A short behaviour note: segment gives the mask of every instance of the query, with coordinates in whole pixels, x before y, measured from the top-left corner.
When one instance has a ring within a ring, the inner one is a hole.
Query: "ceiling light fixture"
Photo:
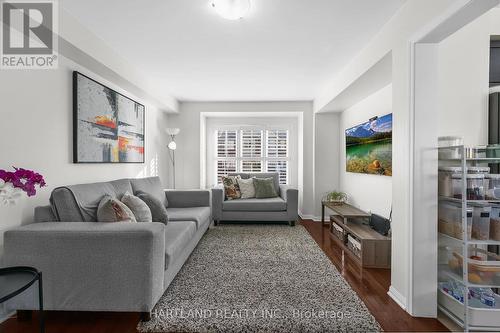
[[[231,20],[237,20],[243,18],[247,14],[250,9],[250,0],[210,0],[211,5],[217,13],[217,14],[226,19]]]

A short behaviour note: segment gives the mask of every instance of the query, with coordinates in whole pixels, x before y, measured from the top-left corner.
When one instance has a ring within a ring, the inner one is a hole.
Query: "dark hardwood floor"
[[[390,271],[385,269],[364,269],[361,273],[349,260],[347,256],[342,260],[342,251],[331,242],[325,229],[325,236],[322,240],[320,224],[309,220],[303,220],[302,223],[320,247],[363,301],[385,331],[449,331],[435,319],[417,318],[412,317],[399,307],[387,294],[390,283]],[[139,314],[135,313],[75,312],[65,312],[54,311],[46,313],[46,333],[121,333],[136,332],[136,327],[139,320]],[[11,318],[0,324],[0,333],[23,333],[38,332],[38,319],[35,311],[31,320],[19,321],[15,318]]]
[[[346,255],[342,261],[342,251],[329,239],[326,224],[323,240],[321,234],[321,224],[310,220],[303,220],[302,223],[316,242],[337,268],[352,288],[364,302],[372,314],[377,320],[385,331],[391,332],[396,331],[425,332],[450,331],[436,319],[422,318],[416,318],[411,316],[395,303],[387,294],[390,284],[390,269],[364,269],[361,271]]]

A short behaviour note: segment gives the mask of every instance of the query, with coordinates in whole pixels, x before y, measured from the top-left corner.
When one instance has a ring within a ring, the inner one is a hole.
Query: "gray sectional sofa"
[[[225,197],[223,185],[219,185],[212,189],[212,210],[213,218],[216,224],[221,221],[257,221],[261,222],[272,221],[287,221],[293,226],[298,218],[298,189],[288,186],[279,184],[279,173],[231,173],[230,176],[240,175],[244,180],[252,177],[267,178],[273,177],[275,187],[278,192],[278,197],[274,198],[258,199],[255,198],[245,199],[225,200]]]
[[[139,179],[122,179],[108,182],[68,186],[55,189],[51,196],[51,206],[35,208],[35,223],[19,227],[4,233],[4,259],[7,266],[22,265],[35,267],[43,272],[44,306],[48,310],[93,311],[119,311],[142,312],[147,316],[176,275],[208,228],[211,223],[210,192],[202,190],[182,191],[163,191],[158,177]],[[169,220],[167,224],[152,222],[125,223],[95,223],[97,207],[102,197],[106,194],[120,198],[125,192],[136,193],[140,190],[166,199]],[[18,310],[29,310],[38,308],[33,299],[18,297],[8,304],[8,308]]]

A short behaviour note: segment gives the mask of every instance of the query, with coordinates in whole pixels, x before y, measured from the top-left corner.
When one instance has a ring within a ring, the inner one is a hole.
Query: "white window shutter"
[[[244,172],[254,173],[255,172],[262,172],[262,161],[247,161],[243,160],[242,162],[241,160],[241,171]]]
[[[288,182],[288,161],[278,160],[275,160],[271,161],[267,161],[267,171],[270,172],[278,172],[279,174],[279,183],[282,184],[287,184]]]
[[[263,147],[262,142],[263,132],[262,130],[248,129],[244,129],[246,130],[241,130],[241,158],[260,158],[264,155],[262,153]]]
[[[217,133],[217,157],[222,158],[236,158],[237,154],[237,130],[218,130]]]
[[[236,161],[234,160],[218,160],[217,163],[217,182],[219,185],[222,181],[222,177],[226,176],[230,173],[234,173],[237,171],[236,168]]]
[[[288,130],[267,130],[267,157],[272,158],[284,158],[288,157]]]

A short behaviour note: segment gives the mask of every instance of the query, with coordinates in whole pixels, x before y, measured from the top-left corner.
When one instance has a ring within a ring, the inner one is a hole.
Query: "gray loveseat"
[[[279,173],[231,173],[230,176],[239,175],[245,180],[252,177],[265,178],[273,177],[275,187],[278,192],[278,197],[274,198],[258,199],[254,198],[246,199],[225,200],[225,197],[223,185],[219,185],[212,189],[212,213],[215,224],[221,221],[287,221],[293,226],[298,218],[298,190],[289,186],[279,184]]]
[[[210,192],[201,190],[185,191],[163,191],[159,178],[123,179],[108,182],[68,186],[55,189],[51,196],[51,206],[35,208],[35,223],[19,227],[4,233],[4,256],[6,266],[23,265],[35,267],[43,272],[44,304],[46,310],[93,311],[119,311],[142,312],[147,316],[187,259],[211,223]],[[125,222],[109,223],[95,223],[97,207],[101,198],[106,194],[120,198],[127,191],[131,193],[142,191],[159,196],[166,196],[169,224],[150,222],[129,223]],[[18,310],[30,310],[38,308],[32,298],[17,297],[7,304],[8,308]]]

